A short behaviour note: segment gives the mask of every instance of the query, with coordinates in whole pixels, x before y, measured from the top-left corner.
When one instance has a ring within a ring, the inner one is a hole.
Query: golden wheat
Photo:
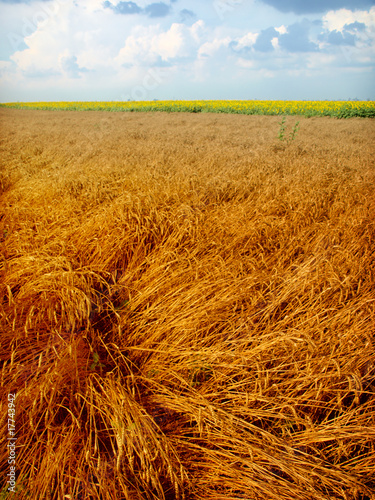
[[[8,472],[7,393],[16,393],[17,499],[134,499],[361,500],[375,498],[375,291],[375,217],[374,122],[368,119],[301,118],[297,137],[289,144],[277,140],[278,118],[253,116],[43,111],[1,109],[1,300],[0,304],[1,350],[1,458],[3,479]]]

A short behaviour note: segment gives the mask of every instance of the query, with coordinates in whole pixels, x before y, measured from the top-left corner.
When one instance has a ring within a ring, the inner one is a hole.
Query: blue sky
[[[126,1],[106,0],[0,0],[0,101],[103,100],[204,99],[375,99],[375,0],[166,0],[162,1],[142,0]]]

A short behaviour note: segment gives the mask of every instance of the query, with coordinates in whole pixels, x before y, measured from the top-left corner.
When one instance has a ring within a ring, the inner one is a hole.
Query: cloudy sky
[[[115,0],[0,0],[0,101],[103,100],[208,99],[375,99],[375,0],[167,0],[153,2],[149,0],[120,1]]]

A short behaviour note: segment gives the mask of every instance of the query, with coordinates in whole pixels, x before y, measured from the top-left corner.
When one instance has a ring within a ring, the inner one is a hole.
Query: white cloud
[[[328,12],[323,18],[323,23],[324,27],[330,31],[336,30],[341,31],[346,24],[350,24],[356,22],[364,23],[368,28],[375,28],[375,7],[373,7],[368,11],[353,11],[346,9],[342,9]]]
[[[10,74],[13,72],[14,68],[12,62],[6,61],[0,61],[0,77],[7,78],[8,82],[10,79]]]
[[[79,3],[80,7],[85,9],[89,12],[103,11],[102,10],[103,4],[103,0],[79,0]]]
[[[239,58],[238,57],[237,64],[240,68],[251,69],[255,67],[255,63],[254,61],[241,58]]]
[[[228,46],[231,41],[231,37],[227,37],[223,39],[219,39],[215,38],[214,40],[207,42],[202,45],[201,46],[198,51],[198,58],[203,58],[210,57],[214,56],[217,52],[224,48],[224,49],[228,47]]]
[[[158,27],[147,27],[139,26],[133,30],[133,34],[128,36],[126,39],[125,45],[120,50],[117,57],[113,60],[120,65],[136,65],[142,63],[152,64],[156,62],[157,58],[155,53],[149,50],[152,45],[153,39],[157,37]]]
[[[243,48],[252,46],[256,41],[258,37],[259,33],[252,33],[250,32],[245,35],[239,39],[237,44],[236,49],[243,49]]]
[[[357,68],[356,71],[364,71],[364,67],[373,65],[374,61],[375,47],[375,6],[368,11],[351,11],[347,9],[341,9],[337,11],[329,11],[323,18],[323,26],[327,32],[340,32],[347,36],[354,37],[355,43],[348,45],[344,44],[337,48],[331,47],[326,43],[320,44],[320,47],[325,50],[331,52],[335,49],[335,61],[340,67]],[[359,25],[361,29],[357,29]]]
[[[271,39],[271,43],[274,49],[278,49],[279,47],[279,41],[277,37],[275,37]]]
[[[61,59],[68,56],[71,52],[74,55],[76,51],[76,41],[77,33],[73,33],[77,27],[74,22],[75,19],[74,14],[75,7],[73,1],[67,1],[63,3],[61,0],[56,0],[49,3],[48,10],[43,10],[42,6],[40,10],[35,12],[32,17],[25,21],[25,25],[29,25],[30,31],[33,25],[35,30],[23,39],[28,48],[16,51],[10,58],[16,63],[18,68],[22,72],[36,74],[34,73],[57,72],[61,71]]]
[[[166,60],[178,57],[185,57],[190,55],[190,48],[189,43],[187,43],[187,28],[182,24],[174,23],[168,31],[160,34],[155,40],[155,44],[152,48],[155,52],[159,54],[163,60]]]
[[[270,82],[276,74],[281,81],[297,71],[302,79],[313,74],[320,86],[319,74],[332,74],[332,88],[336,88],[341,69],[345,67],[357,67],[358,79],[361,74],[361,67],[370,67],[374,60],[375,32],[375,7],[368,11],[352,11],[345,9],[332,11],[304,23],[294,15],[275,14],[272,9],[269,17],[260,16],[251,1],[231,3],[233,9],[221,20],[212,5],[197,0],[172,2],[169,16],[154,19],[142,14],[122,15],[109,8],[104,8],[102,0],[50,0],[46,2],[34,0],[30,3],[0,4],[9,24],[9,30],[2,39],[8,40],[7,47],[0,56],[0,79],[2,100],[23,91],[22,96],[30,92],[30,100],[36,99],[36,92],[57,99],[65,99],[70,91],[72,99],[117,99],[121,96],[136,98],[201,97],[200,89],[205,88],[214,96],[216,92],[228,92],[233,99],[241,86],[248,90],[249,81],[260,82],[265,79]],[[331,43],[328,34],[335,30],[342,31],[347,40],[356,40],[351,46]],[[314,43],[314,52],[293,52],[291,47],[300,46],[300,40]],[[181,23],[181,8],[191,9],[197,20],[193,25],[193,17],[187,24]],[[136,3],[143,9],[150,4],[150,0],[140,0]],[[1,20],[0,25],[6,29],[7,21]],[[262,92],[267,88],[258,83]],[[117,5],[120,0],[112,0],[113,5]],[[262,14],[268,9],[263,5]],[[357,23],[350,28],[344,26]]]
[[[54,37],[52,31],[41,29],[24,39],[29,48],[17,52],[11,56],[11,60],[13,60],[21,71],[26,73],[35,71],[36,69],[43,72],[57,70],[59,69],[59,57],[65,50],[61,43],[61,39]]]
[[[286,34],[288,32],[287,28],[283,25],[279,26],[281,27],[275,27],[275,30],[280,34]]]
[[[115,62],[120,65],[138,65],[155,64],[160,60],[165,62],[172,61],[179,58],[195,57],[203,33],[204,25],[201,20],[190,27],[179,23],[173,23],[167,31],[163,31],[160,25],[153,25],[148,27],[138,26],[132,30],[132,34],[127,37],[124,45],[120,50],[117,57],[115,58]]]
[[[204,34],[205,30],[205,24],[203,20],[199,20],[191,26],[190,30],[192,38],[193,38],[198,44]]]

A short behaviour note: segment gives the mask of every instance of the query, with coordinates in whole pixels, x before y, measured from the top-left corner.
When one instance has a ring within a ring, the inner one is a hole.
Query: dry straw
[[[367,120],[301,119],[298,134],[291,144],[279,144],[277,117],[148,114],[144,115],[1,110],[3,149],[1,171],[1,304],[1,458],[3,477],[7,474],[7,393],[16,392],[17,464],[17,499],[86,499],[327,500],[367,500],[375,498],[375,269],[374,122]],[[5,483],[1,498],[7,498]]]

